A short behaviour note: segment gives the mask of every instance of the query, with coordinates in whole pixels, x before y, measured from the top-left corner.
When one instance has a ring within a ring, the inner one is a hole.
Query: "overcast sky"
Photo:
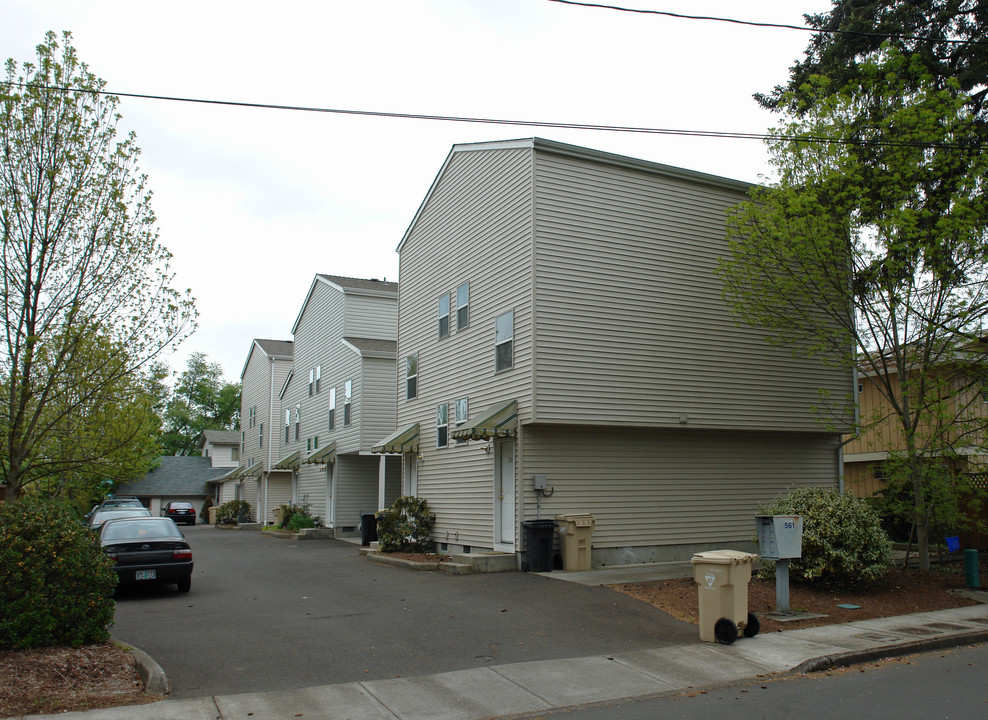
[[[765,132],[777,119],[757,106],[751,95],[786,81],[788,68],[802,55],[811,35],[806,32],[636,14],[535,0],[285,0],[270,2],[201,0],[0,0],[0,57],[30,61],[46,30],[71,30],[79,56],[114,92],[364,111],[716,131]],[[199,350],[221,364],[227,379],[238,381],[252,338],[291,339],[291,329],[315,273],[398,280],[397,245],[453,144],[536,136],[753,182],[769,171],[761,141],[536,128],[260,109],[122,98],[122,129],[136,131],[163,243],[173,254],[177,288],[191,288],[200,314],[199,329],[169,361],[174,370],[183,370],[188,353]],[[829,0],[611,0],[614,5],[802,26],[802,14],[827,11]]]

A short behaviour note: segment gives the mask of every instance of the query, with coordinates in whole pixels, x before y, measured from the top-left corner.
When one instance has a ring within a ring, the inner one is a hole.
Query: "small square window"
[[[441,404],[437,406],[437,448],[446,448],[448,445],[448,404]]]
[[[495,372],[509,369],[513,367],[513,311],[509,311],[496,317],[495,358]]]
[[[448,293],[439,297],[438,304],[438,335],[440,339],[449,336],[450,324],[450,297]]]
[[[417,369],[418,359],[417,354],[409,355],[406,359],[406,400],[414,399],[417,395]]]
[[[464,283],[458,287],[456,292],[457,300],[457,330],[461,330],[469,326],[469,283]]]

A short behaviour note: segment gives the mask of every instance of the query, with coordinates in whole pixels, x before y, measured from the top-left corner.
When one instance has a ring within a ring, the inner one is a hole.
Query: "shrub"
[[[320,524],[320,518],[311,514],[309,501],[307,494],[299,504],[284,504],[279,506],[282,512],[279,528],[296,532],[304,528],[318,527]]]
[[[408,496],[398,498],[390,509],[377,512],[377,530],[379,546],[385,552],[407,551],[412,552],[422,552],[428,549],[433,519],[425,499]]]
[[[220,505],[217,509],[216,518],[217,524],[236,524],[248,521],[250,515],[251,507],[249,503],[243,500],[232,500]]]
[[[77,646],[107,641],[115,610],[112,596],[117,580],[112,562],[103,551],[96,534],[84,526],[66,505],[31,497],[23,497],[14,502],[0,502],[0,649],[60,645]]]
[[[209,519],[209,509],[213,507],[214,504],[212,498],[207,497],[203,503],[200,514],[200,522],[204,523],[208,523]]]
[[[850,494],[819,488],[797,488],[760,509],[760,514],[771,515],[797,514],[803,517],[802,558],[789,562],[792,579],[836,585],[852,585],[873,582],[883,577],[891,563],[891,542],[882,527],[878,516],[867,502]],[[774,565],[770,564],[762,571],[770,577],[774,572]]]

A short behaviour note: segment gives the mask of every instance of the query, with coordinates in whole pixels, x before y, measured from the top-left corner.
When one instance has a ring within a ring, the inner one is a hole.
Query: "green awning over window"
[[[322,448],[310,455],[308,457],[304,462],[308,464],[323,464],[331,462],[335,458],[336,450],[336,441],[331,441]]]
[[[301,450],[297,450],[283,458],[277,463],[274,465],[273,469],[278,470],[285,470],[298,469]]]
[[[490,406],[472,421],[454,430],[450,433],[453,438],[458,439],[489,440],[493,438],[512,437],[516,436],[517,416],[517,403],[515,399]]]
[[[264,466],[263,462],[259,462],[247,468],[244,472],[244,476],[255,477],[260,477],[263,472],[263,468]]]
[[[225,475],[220,478],[222,480],[233,479],[238,478],[242,476],[246,468],[247,467],[243,465],[241,465],[236,468],[232,470]]]
[[[402,429],[389,436],[376,445],[372,446],[371,452],[376,453],[417,453],[419,448],[419,435],[420,427],[418,423]]]

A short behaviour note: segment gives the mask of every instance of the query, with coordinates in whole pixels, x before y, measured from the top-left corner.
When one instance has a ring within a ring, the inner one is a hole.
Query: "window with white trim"
[[[308,387],[308,395],[311,397],[314,393],[315,373],[315,369],[310,369]]]
[[[320,390],[321,376],[321,365],[317,365],[315,369],[315,393],[319,394]]]
[[[344,426],[349,426],[352,418],[351,411],[352,389],[352,380],[346,380],[344,386]]]
[[[513,368],[513,310],[496,317],[495,359],[495,371],[498,372]]]
[[[335,420],[336,398],[336,388],[332,386],[329,390],[329,400],[328,423],[328,429],[331,430],[335,429]]]
[[[415,354],[407,356],[406,361],[406,400],[414,399],[417,395],[418,356],[416,352]]]
[[[301,408],[300,404],[297,404],[294,409],[294,440],[299,442],[300,436],[300,412]]]
[[[456,401],[455,406],[455,423],[457,427],[464,424],[468,421],[468,398],[461,398]],[[467,443],[467,439],[463,438],[456,438],[456,444],[458,445]]]
[[[286,444],[289,442],[290,438],[291,412],[290,409],[285,409],[284,435]]]
[[[252,429],[255,425],[256,419],[256,406],[251,406],[249,409],[249,418],[248,427]]]
[[[464,283],[458,287],[456,291],[457,305],[457,329],[458,331],[468,327],[469,321],[469,283]]]
[[[449,293],[445,293],[438,298],[438,337],[443,338],[449,336],[450,326],[450,298]]]
[[[446,448],[448,445],[448,404],[441,404],[437,406],[437,448]]]
[[[260,422],[259,427],[259,447],[263,449],[264,445],[264,424]]]

